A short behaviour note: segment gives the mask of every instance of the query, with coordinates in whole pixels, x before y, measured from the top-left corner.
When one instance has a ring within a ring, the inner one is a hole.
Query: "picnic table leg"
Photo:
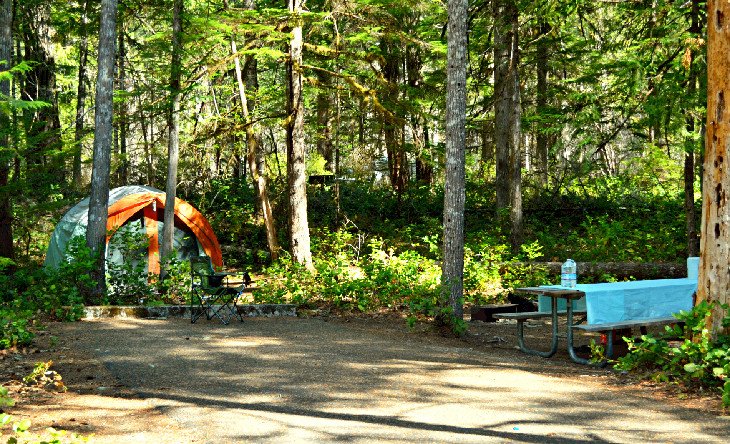
[[[567,304],[567,346],[570,357],[574,362],[585,365],[596,365],[600,367],[605,367],[607,364],[607,359],[593,364],[589,359],[587,359],[577,356],[573,343],[573,314],[572,301],[568,299]],[[613,354],[613,343],[611,338],[609,340],[607,353],[609,357]]]
[[[558,331],[557,298],[552,298],[552,345],[550,351],[540,351],[528,348],[525,344],[524,335],[524,320],[518,320],[518,331],[517,337],[520,350],[525,353],[547,358],[552,356],[557,352],[558,346]]]

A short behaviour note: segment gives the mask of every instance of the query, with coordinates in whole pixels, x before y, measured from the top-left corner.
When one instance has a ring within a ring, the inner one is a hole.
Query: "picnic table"
[[[513,319],[518,323],[518,345],[523,352],[549,358],[558,350],[558,315],[563,314],[567,315],[566,328],[567,351],[574,362],[586,364],[591,362],[577,355],[573,343],[574,328],[590,332],[609,332],[606,354],[610,359],[613,352],[613,331],[638,327],[645,331],[647,326],[679,323],[672,315],[682,310],[689,311],[693,305],[693,296],[697,287],[696,258],[688,258],[688,277],[680,279],[665,279],[593,284],[578,284],[574,289],[553,285],[534,287],[518,288],[514,291],[538,296],[538,312],[495,314],[494,318]],[[530,319],[543,318],[552,317],[552,328],[551,347],[547,352],[529,348],[524,341],[524,322]],[[581,321],[575,322],[574,316],[579,313],[587,315]]]

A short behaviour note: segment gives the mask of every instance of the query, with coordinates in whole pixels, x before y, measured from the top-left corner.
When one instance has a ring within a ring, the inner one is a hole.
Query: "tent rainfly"
[[[125,260],[121,252],[110,247],[109,241],[114,232],[122,229],[145,233],[149,241],[147,260],[147,268],[149,272],[160,274],[159,255],[159,240],[164,222],[165,193],[152,187],[140,186],[124,186],[110,190],[107,226],[107,231],[112,234],[107,237],[107,260],[118,264]],[[175,208],[174,246],[180,258],[184,259],[204,254],[211,258],[212,263],[217,266],[222,266],[222,256],[219,243],[209,223],[203,215],[190,204],[180,199],[176,199]],[[69,240],[76,236],[85,236],[88,218],[89,198],[86,198],[70,209],[58,223],[51,237],[44,264],[56,268],[64,259],[65,251]]]

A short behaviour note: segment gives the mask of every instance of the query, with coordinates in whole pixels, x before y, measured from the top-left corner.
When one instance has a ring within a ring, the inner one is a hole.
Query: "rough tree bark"
[[[408,166],[405,148],[401,142],[401,138],[403,134],[403,123],[392,113],[383,113],[383,125],[386,151],[391,185],[400,199],[404,192],[408,182]],[[388,83],[384,99],[389,106],[394,107],[399,98],[399,92],[398,85],[400,81],[402,61],[398,49],[392,44],[382,41],[381,46],[386,55],[382,70],[384,79]]]
[[[495,123],[494,134],[496,169],[496,206],[498,212],[503,212],[509,205],[509,186],[510,182],[509,165],[509,156],[515,139],[510,137],[510,112],[512,105],[512,101],[509,77],[510,50],[512,37],[512,31],[508,21],[505,17],[506,13],[504,3],[511,0],[493,0],[494,27],[494,72],[495,84],[494,93]]]
[[[465,195],[465,132],[466,110],[466,63],[467,41],[467,0],[448,0],[448,7],[446,124],[446,160],[444,192],[443,247],[444,255],[442,273],[443,288],[448,297],[449,304],[456,318],[463,319],[463,277],[464,255],[464,217]]]
[[[119,185],[127,185],[129,172],[129,159],[127,151],[127,137],[129,125],[127,110],[127,98],[122,95],[122,99],[118,101],[118,112],[117,121],[120,161],[117,172],[117,177]],[[126,86],[127,82],[126,75],[126,52],[124,28],[123,25],[119,27],[118,40],[118,88],[122,93],[126,92]]]
[[[6,188],[8,181],[10,169],[10,163],[13,157],[10,145],[10,138],[11,122],[10,115],[0,111],[0,257],[14,258],[14,249],[12,231],[12,214],[10,194]],[[9,70],[11,66],[12,54],[12,0],[3,0],[0,4],[0,72]],[[0,81],[0,96],[10,97],[10,81]]]
[[[411,125],[413,133],[413,139],[416,147],[415,158],[415,177],[418,182],[429,186],[433,183],[432,149],[430,145],[429,130],[429,124],[428,119],[422,119],[420,113],[416,112],[411,114]],[[411,44],[406,47],[406,66],[407,84],[412,92],[422,87],[422,70],[423,64],[421,50],[418,45]]]
[[[730,4],[726,1],[708,0],[708,36],[707,59],[708,74],[707,95],[707,124],[704,169],[699,276],[697,294],[697,301],[718,302],[724,304],[730,303],[730,210],[728,188],[730,181],[730,168],[724,163],[728,160],[728,144],[730,144],[730,115],[727,104],[730,99]],[[716,305],[708,322],[708,327],[713,335],[728,331],[721,325],[725,311]]]
[[[539,39],[537,43],[537,56],[536,60],[537,76],[536,103],[538,115],[546,112],[548,101],[548,90],[549,56],[550,48],[547,41],[547,36],[550,31],[550,25],[543,20],[539,20]],[[548,184],[548,161],[549,139],[548,134],[541,128],[537,128],[536,135],[536,145],[539,182],[544,189]]]
[[[108,215],[109,181],[113,124],[112,126],[116,25],[117,0],[102,0],[101,7],[98,58],[98,68],[95,101],[95,125],[93,159],[88,223],[86,233],[87,245],[98,257],[95,268],[92,272],[92,277],[96,285],[91,292],[91,300],[86,302],[100,303],[106,290],[105,273],[106,224]]]
[[[170,255],[173,249],[174,221],[174,216],[177,181],[177,174],[179,158],[179,129],[181,62],[182,44],[181,40],[182,32],[182,20],[183,0],[174,0],[173,5],[172,45],[170,87],[171,91],[171,100],[168,118],[169,124],[168,157],[168,166],[164,215],[164,221],[162,243],[160,247],[160,256],[164,258]],[[154,266],[152,259],[149,265]]]
[[[522,242],[521,155],[520,143],[521,135],[521,105],[518,66],[519,65],[518,28],[518,11],[514,0],[494,0],[494,16],[495,20],[494,33],[495,81],[495,137],[497,164],[496,174],[497,208],[499,215],[503,215],[508,209],[511,227],[510,240],[513,250],[518,249]]]
[[[74,187],[78,190],[82,188],[82,164],[83,138],[85,134],[84,127],[84,120],[86,112],[87,84],[87,71],[88,51],[88,24],[89,0],[84,0],[80,24],[79,61],[75,125],[74,140],[75,144],[74,148],[72,172],[72,179]]]
[[[304,138],[304,110],[302,89],[303,83],[303,78],[301,70],[303,44],[301,18],[302,6],[302,0],[289,0],[288,6],[294,25],[291,32],[290,49],[290,55],[287,65],[288,80],[287,85],[287,109],[288,113],[286,137],[287,145],[287,162],[289,205],[289,230],[291,246],[291,252],[293,260],[309,269],[313,269],[310,244],[310,238],[307,215],[307,203],[305,162],[306,148]]]

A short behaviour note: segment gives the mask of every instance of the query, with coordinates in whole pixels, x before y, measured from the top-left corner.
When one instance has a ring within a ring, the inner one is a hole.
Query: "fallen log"
[[[619,280],[631,279],[636,280],[659,279],[682,278],[687,277],[687,268],[686,263],[653,263],[631,262],[577,262],[578,277],[578,281],[581,282],[581,276],[586,277],[590,277],[596,280],[600,281],[602,276],[606,275],[610,275]],[[547,269],[549,275],[559,277],[562,263],[558,262],[514,262],[512,263],[502,263],[503,267],[517,266],[526,267],[532,266]]]

